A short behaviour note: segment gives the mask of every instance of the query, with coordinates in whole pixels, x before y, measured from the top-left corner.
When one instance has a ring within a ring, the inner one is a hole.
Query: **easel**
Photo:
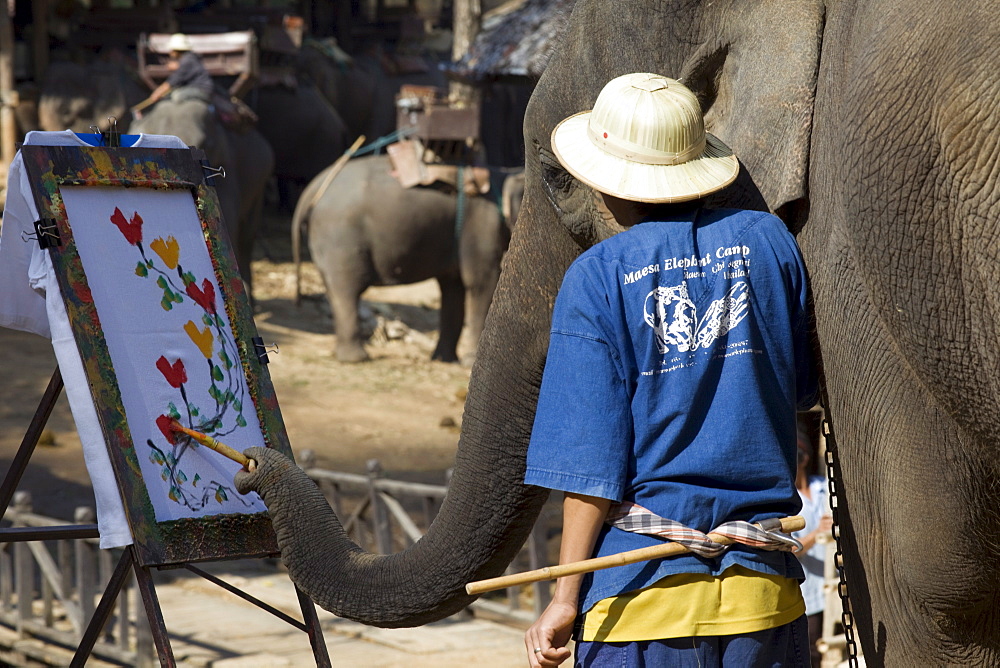
[[[176,664],[149,567],[141,566],[136,558],[134,546],[130,545],[124,549],[97,607],[86,629],[70,665],[83,667],[90,656],[97,640],[110,617],[116,600],[128,578],[130,570],[134,572],[161,666],[172,667]],[[6,511],[37,444],[40,436],[63,389],[62,375],[57,366],[52,376],[0,488],[0,517]],[[275,616],[307,634],[317,667],[328,668],[331,664],[314,604],[296,585],[295,589],[303,616],[303,621],[296,620],[283,612],[224,581],[190,564],[185,563],[182,567],[212,582]],[[49,527],[0,528],[0,543],[51,540],[79,540],[99,537],[97,524]]]
[[[176,666],[151,574],[152,568],[163,569],[184,568],[218,585],[308,634],[317,667],[331,665],[313,602],[296,587],[296,594],[304,617],[301,622],[193,565],[198,562],[278,556],[275,542],[264,537],[271,527],[264,512],[248,515],[218,515],[217,535],[199,534],[199,540],[210,538],[207,549],[191,552],[166,549],[176,546],[180,533],[175,529],[169,546],[150,539],[151,531],[137,533],[131,515],[129,522],[135,542],[124,549],[98,605],[87,625],[71,665],[84,666],[113,610],[117,598],[133,570],[161,666]],[[146,160],[157,160],[162,172],[146,179],[146,188],[178,187],[190,190],[207,208],[198,214],[205,229],[205,240],[224,234],[214,192],[204,186],[206,179],[219,172],[193,151],[175,151],[149,155]],[[64,385],[61,369],[56,368],[0,488],[0,516],[6,511]],[[119,185],[116,179],[134,164],[128,151],[122,152],[114,129],[102,137],[102,148],[86,155],[100,158],[100,166],[109,168],[111,174],[95,174],[94,163],[83,178],[54,181],[51,172],[34,172],[32,183],[79,185]],[[97,524],[0,529],[0,543],[48,540],[77,540],[99,538]],[[41,249],[58,249],[71,231],[64,219],[63,236],[60,242],[58,220],[43,216],[34,226]],[[262,394],[272,391],[265,366],[267,358],[257,337],[252,340],[253,375],[256,389]],[[27,169],[56,169],[50,159],[79,160],[59,147],[33,146],[35,158],[46,158]],[[251,342],[246,322],[252,323],[248,302],[235,305],[237,321],[230,322],[243,334],[238,339]],[[290,449],[276,410],[266,416],[269,431],[290,457]],[[126,430],[104,431],[112,457],[121,457]],[[212,257],[229,276],[236,275],[235,260],[230,251],[216,251],[223,254]],[[32,186],[39,212],[53,210],[51,204]],[[240,548],[228,547],[243,527],[250,532]],[[115,471],[121,493],[126,501],[119,464]],[[182,526],[196,530],[204,526],[191,523]],[[92,309],[92,299],[88,289],[86,302]],[[137,178],[134,168],[125,181]],[[102,428],[107,426],[105,413],[101,414]],[[69,285],[63,284],[62,292],[65,297]],[[94,403],[99,410],[108,404]],[[266,386],[259,384],[261,376],[266,380]],[[97,384],[91,377],[91,390]],[[172,182],[163,173],[172,174]],[[96,327],[96,316],[90,322]]]

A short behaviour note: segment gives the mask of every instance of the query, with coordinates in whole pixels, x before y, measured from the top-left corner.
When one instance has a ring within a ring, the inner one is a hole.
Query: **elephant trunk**
[[[521,237],[508,254],[507,261],[530,267],[544,267],[533,276],[501,277],[472,375],[454,473],[447,497],[426,535],[405,551],[390,555],[370,555],[352,542],[316,485],[293,463],[273,450],[250,448],[246,454],[259,462],[255,473],[239,472],[236,483],[240,492],[258,491],[268,507],[290,578],[320,606],[342,617],[376,626],[399,627],[429,623],[459,611],[473,600],[463,589],[468,582],[500,575],[523,545],[546,498],[547,490],[523,484],[525,458],[544,361],[551,305],[563,267],[530,261],[547,242],[521,229]]]

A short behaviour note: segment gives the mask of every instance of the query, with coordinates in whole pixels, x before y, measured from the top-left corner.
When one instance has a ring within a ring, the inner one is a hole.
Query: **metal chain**
[[[859,668],[858,647],[855,635],[855,625],[848,595],[847,581],[841,537],[841,524],[839,514],[838,479],[836,472],[839,466],[839,454],[831,423],[828,416],[828,402],[824,402],[823,411],[822,430],[826,446],[825,455],[829,492],[829,502],[831,507],[833,522],[832,533],[836,544],[835,563],[839,575],[838,592],[842,606],[842,621],[848,655],[848,665],[852,668]]]

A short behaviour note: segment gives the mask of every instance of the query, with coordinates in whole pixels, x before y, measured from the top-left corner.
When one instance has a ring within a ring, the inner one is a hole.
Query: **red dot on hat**
[[[606,132],[603,133],[603,138],[608,138],[608,133]]]

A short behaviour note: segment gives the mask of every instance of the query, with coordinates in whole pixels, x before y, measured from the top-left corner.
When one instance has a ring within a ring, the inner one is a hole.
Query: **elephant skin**
[[[132,123],[131,132],[172,135],[177,136],[188,145],[203,149],[211,166],[223,166],[226,178],[217,177],[213,181],[241,273],[247,285],[251,285],[251,264],[254,241],[259,227],[264,193],[267,181],[274,167],[274,153],[262,135],[252,128],[241,131],[225,127],[208,104],[196,99],[190,99],[178,102],[168,98],[159,102],[140,119]]]
[[[585,248],[618,231],[591,191],[566,173],[553,158],[548,136],[558,120],[591,106],[607,80],[630,71],[649,71],[681,78],[700,96],[709,130],[731,145],[743,164],[741,179],[711,204],[766,208],[781,214],[798,236],[811,278],[819,348],[838,453],[838,515],[856,632],[869,665],[1000,665],[999,549],[1000,520],[997,392],[997,282],[1000,261],[994,228],[1000,201],[995,157],[1000,117],[994,63],[998,2],[942,6],[923,0],[904,3],[716,0],[700,2],[578,0],[565,39],[535,89],[525,120],[526,193],[473,369],[453,481],[447,502],[425,538],[401,555],[343,558],[350,546],[340,529],[324,524],[325,537],[310,529],[282,544],[283,551],[323,539],[309,561],[296,564],[299,585],[332,611],[375,625],[420,624],[441,616],[465,601],[460,583],[499,574],[527,534],[545,491],[520,484],[547,344],[551,308],[565,268]],[[278,524],[287,514],[321,512],[288,492],[266,498]],[[265,489],[269,463],[246,486]]]
[[[463,222],[456,220],[458,200],[455,194],[430,187],[403,188],[391,174],[392,165],[387,155],[354,158],[330,181],[324,171],[305,189],[292,220],[293,245],[299,237],[301,225],[307,225],[310,256],[323,277],[335,322],[337,359],[346,363],[368,360],[359,326],[358,307],[360,296],[369,286],[404,284],[436,278],[441,290],[439,339],[431,359],[449,362],[458,361],[457,348],[467,312],[469,348],[475,351],[500,273],[500,263],[509,241],[509,230],[502,224],[500,210],[492,196],[466,196]]]

